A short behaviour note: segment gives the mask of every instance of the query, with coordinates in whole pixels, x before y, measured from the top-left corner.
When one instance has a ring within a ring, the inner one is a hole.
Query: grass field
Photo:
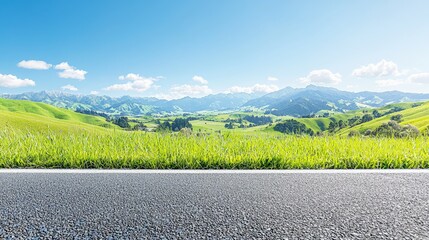
[[[8,126],[15,129],[27,129],[32,132],[37,131],[44,132],[49,130],[64,131],[78,131],[82,130],[91,131],[105,131],[106,128],[115,129],[119,128],[111,123],[106,122],[104,118],[100,117],[77,113],[69,110],[59,108],[46,104],[20,100],[16,100],[0,99],[0,126]]]
[[[199,120],[193,121],[195,132],[191,135],[176,133],[134,132],[124,131],[101,118],[77,113],[40,103],[0,99],[0,168],[24,168],[128,168],[173,169],[308,169],[381,168],[429,168],[429,139],[425,137],[405,139],[328,136],[320,137],[287,136],[276,132],[264,125],[253,128],[226,130],[221,122]],[[404,123],[412,122],[421,127],[425,127],[429,105],[425,104],[419,107],[404,110]],[[385,121],[381,117],[373,121]],[[212,130],[207,133],[198,130]],[[221,129],[221,134],[213,131]]]
[[[50,131],[42,133],[37,131],[31,132],[7,128],[3,128],[0,132],[0,168],[21,167],[76,168],[124,168],[221,169],[307,169],[342,168],[429,168],[429,142],[427,138],[405,139],[383,138],[359,138],[275,136],[269,134],[247,135],[233,133],[189,136],[168,133],[164,134],[158,133],[130,132],[108,130],[103,133],[97,133],[85,131],[79,132]]]

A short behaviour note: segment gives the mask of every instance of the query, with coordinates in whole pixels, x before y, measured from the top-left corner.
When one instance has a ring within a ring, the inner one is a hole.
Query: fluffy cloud
[[[7,75],[0,74],[0,87],[10,88],[14,88],[30,86],[35,86],[35,82],[33,80],[27,79],[19,79],[18,77],[9,74]]]
[[[37,60],[23,60],[16,65],[21,68],[22,68],[38,70],[46,70],[51,68],[52,66],[52,65],[47,63],[43,61]]]
[[[307,77],[300,78],[301,82],[309,84],[333,85],[339,84],[342,80],[342,76],[338,73],[334,73],[327,69],[321,69],[319,70],[314,70],[310,72],[307,76]]]
[[[115,84],[105,88],[105,90],[114,91],[132,91],[143,92],[147,90],[152,86],[153,82],[149,80],[140,80],[142,81],[138,81],[128,82],[124,84]]]
[[[210,94],[213,92],[208,86],[192,85],[185,84],[185,85],[176,86],[171,88],[170,91],[172,95],[178,97],[176,98],[186,97],[184,96],[197,97],[202,97]]]
[[[115,84],[105,88],[105,90],[114,91],[130,91],[143,92],[147,90],[153,86],[153,83],[158,79],[156,78],[146,78],[139,75],[140,74],[128,73],[130,74],[118,76],[119,80],[128,80],[128,82],[123,84]]]
[[[61,70],[61,72],[59,72],[59,77],[62,78],[71,79],[84,80],[87,73],[86,71],[77,69],[73,66],[70,66],[67,62],[63,62],[55,66],[56,71],[57,70]]]
[[[268,76],[267,79],[269,81],[278,81],[278,78],[273,76]]]
[[[153,96],[160,99],[168,99],[166,100],[178,99],[186,97],[203,97],[213,93],[212,89],[205,85],[190,85],[187,84],[183,85],[175,86],[171,88],[168,94],[157,94]]]
[[[425,84],[429,84],[429,73],[417,73],[419,74],[414,74],[409,76],[408,79],[409,82],[414,83]]]
[[[117,78],[120,80],[126,80],[135,81],[142,80],[145,78],[143,77],[138,74],[130,73],[126,75],[122,75]]]
[[[394,76],[398,76],[400,73],[397,64],[391,61],[387,61],[383,59],[379,62],[375,64],[370,64],[356,69],[352,72],[352,76],[357,77],[363,78],[368,77],[373,77]]]
[[[390,87],[400,85],[404,83],[402,80],[395,80],[390,79],[386,80],[379,80],[375,81],[378,86],[383,87]]]
[[[75,86],[71,85],[64,85],[66,86],[62,86],[61,89],[65,90],[74,91],[78,91],[78,90]]]
[[[92,95],[96,95],[100,93],[97,91],[91,91],[90,94]]]
[[[230,93],[252,93],[259,92],[268,93],[273,92],[279,90],[279,87],[275,85],[256,84],[255,85],[247,87],[239,86],[234,86],[226,90],[228,91],[225,92]]]
[[[192,80],[199,83],[204,84],[208,84],[208,81],[201,76],[196,75],[194,76],[193,76]]]

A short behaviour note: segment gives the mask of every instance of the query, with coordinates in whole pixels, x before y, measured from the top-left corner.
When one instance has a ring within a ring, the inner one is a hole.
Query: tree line
[[[186,128],[192,130],[192,128],[193,128],[189,118],[177,118],[171,122],[167,121],[162,122],[162,124],[159,120],[158,123],[159,123],[157,129],[155,130],[159,132],[168,131],[174,131],[176,132]]]

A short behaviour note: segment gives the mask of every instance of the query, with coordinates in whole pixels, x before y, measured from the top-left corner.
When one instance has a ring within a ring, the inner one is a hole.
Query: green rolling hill
[[[100,131],[106,130],[106,128],[113,129],[118,128],[117,126],[111,123],[107,122],[104,118],[95,116],[77,113],[73,111],[55,107],[47,104],[34,102],[23,100],[17,100],[1,99],[0,97],[0,124],[3,126],[9,126],[16,129],[24,129],[46,131],[47,129],[56,130],[73,131],[77,130]]]
[[[355,130],[362,133],[369,129],[373,130],[382,124],[387,122],[390,120],[391,116],[399,114],[403,115],[403,121],[399,123],[402,125],[410,124],[416,126],[421,131],[425,130],[429,125],[429,101],[424,103],[399,103],[391,104],[378,108],[369,108],[356,110],[341,114],[342,113],[331,113],[332,115],[328,117],[310,118],[293,118],[296,120],[304,124],[315,132],[322,132],[327,131],[330,123],[335,119],[337,122],[341,120],[346,121],[354,117],[358,117],[360,118],[365,114],[371,114],[376,109],[380,114],[385,115],[379,118],[376,118],[368,122],[351,127],[347,127],[340,130],[335,134],[342,136],[347,135],[350,131]]]
[[[354,130],[358,131],[362,133],[369,129],[373,130],[382,124],[389,122],[391,117],[394,115],[402,114],[402,120],[400,123],[401,125],[405,125],[409,124],[415,126],[421,131],[425,131],[429,126],[429,102],[425,102],[419,106],[412,107],[413,105],[412,103],[399,105],[397,104],[392,106],[399,106],[407,109],[398,112],[392,113],[365,123],[349,128],[345,128],[338,132],[338,135],[347,135],[350,131]],[[390,105],[380,109],[380,112],[387,109],[393,105]]]

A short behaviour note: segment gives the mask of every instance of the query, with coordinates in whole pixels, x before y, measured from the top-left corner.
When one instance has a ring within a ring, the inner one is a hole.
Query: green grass
[[[212,121],[200,120],[194,120],[189,122],[193,125],[193,128],[194,132],[211,133],[215,133],[220,131],[223,133],[232,133],[250,135],[265,134],[269,134],[279,136],[277,135],[282,135],[281,133],[274,131],[274,129],[267,124],[263,125],[245,128],[239,128],[237,127],[233,129],[228,129],[223,126],[225,126],[225,122]]]
[[[72,131],[76,130],[97,131],[105,131],[105,128],[117,129],[118,127],[106,121],[101,117],[77,113],[72,111],[51,106],[47,104],[28,101],[1,99],[0,97],[0,126],[9,126],[18,129],[28,129],[31,131],[46,131],[49,129],[53,130]]]
[[[10,168],[14,167],[25,168],[129,168],[170,169],[340,169],[371,168],[429,168],[429,139],[425,137],[410,139],[378,138],[352,138],[337,136],[315,137],[285,136],[264,125],[252,128],[227,130],[223,127],[224,123],[199,120],[193,121],[195,133],[189,136],[176,133],[154,133],[122,131],[102,118],[81,114],[47,105],[25,101],[4,100],[0,98],[0,168]],[[421,128],[428,126],[429,103],[419,107],[407,109],[401,112],[404,116],[404,124],[412,122]],[[208,133],[199,133],[198,128],[212,130]],[[222,133],[215,133],[213,129],[220,129]]]
[[[178,134],[169,134],[115,131],[108,131],[96,134],[84,131],[63,132],[59,131],[31,132],[5,127],[0,132],[0,167],[5,168],[17,167],[52,168],[114,168],[187,169],[312,169],[377,168],[429,168],[429,141],[425,138],[410,139],[317,137],[275,136],[269,134],[255,135],[244,135],[235,133],[185,136]]]

